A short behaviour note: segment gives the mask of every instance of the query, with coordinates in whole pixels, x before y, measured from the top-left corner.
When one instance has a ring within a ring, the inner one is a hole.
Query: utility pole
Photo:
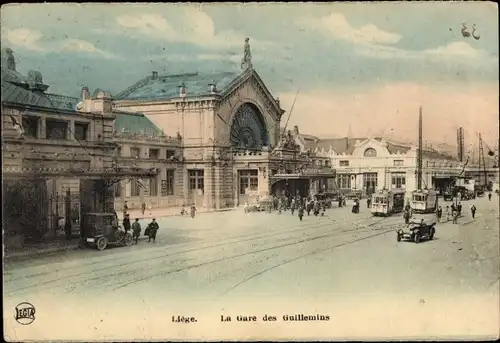
[[[480,171],[484,178],[484,182],[483,185],[485,188],[485,190],[488,186],[488,184],[486,166],[484,155],[483,143],[482,138],[480,133],[478,134],[479,140],[479,167]]]
[[[422,155],[423,149],[422,144],[423,146],[422,135],[422,108],[420,105],[419,112],[419,130],[417,158],[417,189],[420,190],[422,189]]]

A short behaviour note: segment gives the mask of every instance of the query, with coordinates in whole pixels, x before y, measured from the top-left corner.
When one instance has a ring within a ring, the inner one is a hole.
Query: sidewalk
[[[20,248],[8,249],[4,247],[3,252],[4,262],[25,258],[29,258],[36,257],[43,255],[47,255],[59,253],[72,250],[75,250],[79,248],[80,239],[78,238],[68,240],[60,240],[49,242],[27,244]]]
[[[68,251],[80,249],[80,238],[76,238],[71,240],[63,240],[63,239],[50,242],[27,244],[22,248],[17,248],[3,249],[4,262],[12,261],[13,260],[26,259],[65,252]],[[171,207],[167,208],[158,208],[151,211],[146,211],[143,216],[140,209],[129,210],[131,219],[136,218],[144,219],[168,217],[169,216],[181,216],[181,207]],[[226,208],[217,210],[202,208],[198,209],[197,214],[215,212],[231,211],[237,208]],[[123,213],[118,213],[118,217],[120,221],[123,219]],[[189,211],[189,207],[184,209]]]
[[[131,220],[136,218],[143,219],[160,218],[164,217],[177,216],[181,216],[182,207],[169,207],[165,208],[156,208],[149,211],[147,208],[143,215],[141,209],[132,209],[127,212],[130,216]],[[196,214],[230,211],[237,209],[239,207],[233,207],[229,208],[225,208],[217,210],[215,209],[202,208],[198,208]],[[117,212],[118,218],[119,220],[123,220],[123,212]],[[188,212],[188,216],[190,212],[190,207],[183,208]]]

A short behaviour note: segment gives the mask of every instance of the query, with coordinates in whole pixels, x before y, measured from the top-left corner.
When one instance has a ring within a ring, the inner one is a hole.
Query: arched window
[[[364,152],[364,157],[376,157],[377,155],[377,153],[375,149],[371,148],[367,148]]]
[[[231,126],[231,133],[230,136],[232,148],[255,150],[259,150],[268,145],[268,132],[262,115],[254,105],[249,103],[245,103],[240,106],[234,116]]]

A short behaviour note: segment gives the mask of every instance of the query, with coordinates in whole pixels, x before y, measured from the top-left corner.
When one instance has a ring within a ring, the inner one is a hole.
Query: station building
[[[384,189],[405,189],[408,194],[417,188],[417,147],[408,143],[397,142],[381,137],[324,139],[309,135],[298,135],[304,143],[304,148],[309,149],[321,156],[328,156],[330,160],[330,166],[336,170],[336,185],[344,193],[356,191],[366,195]],[[442,190],[446,188],[456,177],[463,174],[464,165],[453,157],[429,148],[423,148],[423,163],[422,167],[424,188]]]
[[[327,188],[322,180],[334,177],[334,172],[329,165],[318,166],[316,154],[301,150],[290,130],[285,133],[279,129],[284,111],[280,106],[279,100],[272,95],[248,58],[243,60],[241,72],[194,73],[171,75],[159,75],[156,71],[114,96],[113,106],[116,111],[144,114],[165,135],[178,138],[180,153],[174,163],[170,164],[165,173],[161,172],[159,184],[174,184],[173,191],[157,199],[157,206],[164,204],[188,204],[217,209],[255,202],[260,197],[272,194],[305,195]],[[126,154],[129,149],[138,149],[139,142],[131,141],[122,150]],[[120,201],[125,201],[129,196],[128,192]]]

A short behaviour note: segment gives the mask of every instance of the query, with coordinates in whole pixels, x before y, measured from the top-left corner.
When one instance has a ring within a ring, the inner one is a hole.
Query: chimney
[[[299,135],[299,129],[297,125],[295,125],[293,129],[294,135]]]
[[[156,71],[152,71],[152,79],[154,80],[158,78],[158,72]]]

